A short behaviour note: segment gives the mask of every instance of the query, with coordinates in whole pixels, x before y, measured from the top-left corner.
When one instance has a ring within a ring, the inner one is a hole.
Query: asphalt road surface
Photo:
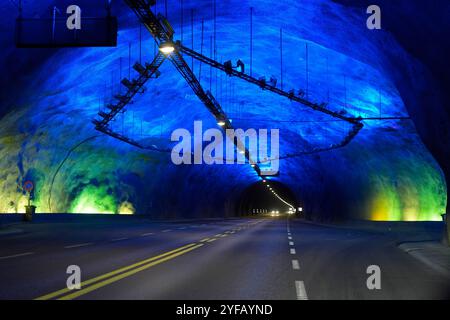
[[[193,299],[290,299],[449,299],[450,281],[397,247],[402,231],[391,233],[319,226],[288,218],[263,218],[163,223],[121,220],[98,223],[91,222],[47,223],[21,225],[22,233],[0,236],[0,299]],[[69,265],[79,266],[81,271],[81,290],[68,290],[66,284],[69,276],[66,272]],[[372,265],[379,265],[381,273],[381,290],[367,289],[367,268]]]

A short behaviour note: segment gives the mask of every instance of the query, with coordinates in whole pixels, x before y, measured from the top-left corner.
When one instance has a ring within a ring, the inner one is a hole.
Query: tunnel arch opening
[[[297,214],[300,213],[298,209],[304,207],[303,201],[299,200],[291,189],[283,183],[276,181],[268,181],[265,184],[262,180],[247,187],[240,195],[236,203],[235,211],[238,216],[247,216],[269,214],[272,212],[279,212],[280,214],[287,213],[289,209],[289,205],[285,203],[274,195],[267,186],[268,185],[273,188],[280,197],[295,208],[297,209]]]

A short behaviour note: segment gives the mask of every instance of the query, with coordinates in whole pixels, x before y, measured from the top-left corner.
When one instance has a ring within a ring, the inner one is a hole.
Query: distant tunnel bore
[[[289,206],[274,196],[262,182],[258,182],[253,184],[244,190],[237,202],[236,209],[236,213],[240,216],[261,214],[265,212],[278,211],[281,213],[287,212]],[[270,184],[278,194],[282,198],[289,203],[291,203],[295,208],[302,207],[301,202],[297,199],[292,191],[285,185],[276,181],[270,181]]]

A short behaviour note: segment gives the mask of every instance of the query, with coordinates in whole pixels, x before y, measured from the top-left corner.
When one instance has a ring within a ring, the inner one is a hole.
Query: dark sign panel
[[[30,48],[69,47],[93,47],[116,46],[117,42],[117,20],[115,17],[93,18],[85,18],[81,17],[81,28],[68,29],[68,20],[64,18],[52,19],[32,19],[18,18],[16,22],[16,46],[22,48]]]

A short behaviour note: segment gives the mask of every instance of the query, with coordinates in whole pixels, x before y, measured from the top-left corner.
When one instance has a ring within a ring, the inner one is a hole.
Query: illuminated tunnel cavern
[[[289,198],[304,205],[307,216],[314,220],[331,221],[348,218],[398,221],[441,220],[441,214],[446,212],[450,155],[449,116],[445,106],[450,90],[446,90],[445,50],[436,50],[435,55],[425,54],[422,47],[430,46],[435,37],[449,32],[448,3],[444,1],[405,7],[405,2],[378,1],[391,8],[383,21],[385,29],[373,32],[366,28],[365,2],[340,0],[278,1],[217,1],[216,58],[221,61],[242,59],[249,71],[249,8],[254,7],[252,72],[258,76],[283,78],[283,88],[305,89],[309,98],[317,103],[328,102],[329,108],[350,116],[374,119],[363,121],[364,128],[346,147],[288,158],[299,152],[338,143],[350,129],[349,125],[259,88],[194,61],[193,69],[205,87],[210,88],[237,128],[280,129],[280,175],[269,179],[282,188]],[[91,121],[123,89],[119,79],[136,74],[128,63],[140,60],[139,40],[142,36],[142,61],[151,61],[157,49],[151,36],[139,23],[133,12],[122,2],[116,2],[112,10],[119,20],[118,46],[113,48],[43,49],[18,49],[13,46],[12,33],[2,31],[0,38],[2,49],[0,144],[0,213],[23,212],[27,199],[21,188],[24,181],[31,180],[35,183],[34,200],[38,213],[101,213],[144,214],[160,218],[218,217],[240,215],[246,206],[256,200],[242,200],[260,179],[249,165],[173,165],[168,153],[144,151],[96,131]],[[163,149],[171,147],[170,136],[176,127],[191,130],[195,120],[202,120],[205,128],[217,128],[216,121],[169,62],[160,67],[161,76],[147,83],[145,94],[139,95],[112,126],[132,138]],[[189,47],[194,38],[194,49],[210,57],[213,33],[212,1],[184,1],[183,16],[178,1],[168,0],[168,18],[175,31],[175,37]],[[24,13],[33,16],[49,16],[52,8],[51,0],[36,4],[25,2]],[[0,6],[3,16],[1,30],[10,30],[17,13],[15,8],[3,1]],[[280,27],[283,31],[283,71],[280,66]],[[89,1],[81,1],[87,14],[102,14],[89,11]],[[156,10],[164,13],[164,1],[157,1]],[[424,11],[436,18],[431,20],[421,16]],[[203,19],[204,27],[203,47],[200,38]],[[193,38],[189,21],[193,11]],[[182,40],[180,23],[182,16],[184,21]],[[400,17],[404,20],[401,26],[394,22]]]

